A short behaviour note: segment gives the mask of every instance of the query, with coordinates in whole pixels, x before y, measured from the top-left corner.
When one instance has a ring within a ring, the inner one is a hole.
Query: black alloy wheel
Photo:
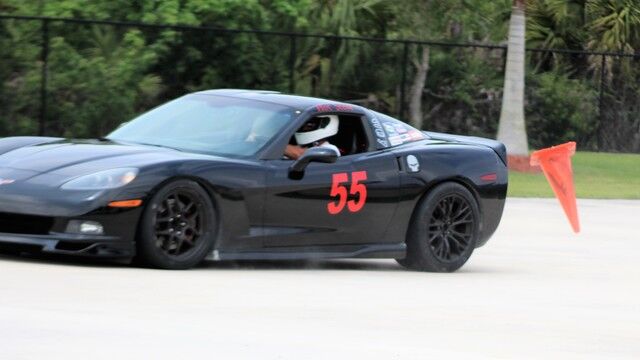
[[[202,229],[204,220],[201,208],[202,204],[192,192],[183,190],[178,190],[167,195],[156,210],[155,229],[156,246],[162,250],[166,255],[171,256],[181,255],[194,248],[202,233]]]
[[[452,182],[446,182],[435,187],[421,200],[415,209],[407,236],[407,253],[405,259],[396,259],[400,264],[410,269],[435,272],[452,272],[463,266],[471,255],[475,247],[479,233],[480,213],[477,201],[469,190],[460,184]]]
[[[200,185],[193,181],[187,180],[177,180],[167,184],[154,194],[144,210],[137,240],[137,247],[138,251],[137,260],[146,265],[157,268],[170,269],[185,269],[193,267],[202,261],[213,249],[216,234],[217,224],[214,206],[210,196]]]
[[[428,238],[428,242],[435,257],[442,262],[449,262],[454,261],[464,254],[470,243],[473,236],[473,232],[475,223],[471,206],[467,200],[459,195],[455,194],[451,194],[443,198],[439,201],[431,215],[429,223]]]

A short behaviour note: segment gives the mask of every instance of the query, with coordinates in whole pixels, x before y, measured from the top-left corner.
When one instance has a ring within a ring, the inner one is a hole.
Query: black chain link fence
[[[428,76],[422,95],[423,127],[429,130],[495,137],[500,113],[506,47],[502,45],[462,44],[424,41],[396,40],[190,26],[0,15],[0,136],[31,135],[94,137],[103,135],[140,112],[188,92],[212,88],[253,88],[332,98],[364,105],[407,120],[410,95],[421,50],[427,46],[430,50]],[[525,108],[531,147],[537,148],[575,139],[582,150],[629,152],[640,152],[640,55],[565,50],[528,49],[527,91]]]

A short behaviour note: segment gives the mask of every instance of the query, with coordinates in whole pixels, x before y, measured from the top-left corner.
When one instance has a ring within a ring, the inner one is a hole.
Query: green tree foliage
[[[373,90],[369,85],[379,85],[361,83],[368,80],[359,74],[360,69],[365,68],[376,71],[376,68],[367,65],[374,65],[376,58],[387,56],[390,50],[382,45],[355,40],[339,40],[332,38],[307,38],[298,40],[298,57],[296,65],[296,92],[317,96],[330,96],[333,89],[333,84],[338,83],[348,84],[344,89],[350,98],[367,95],[353,90],[365,86]],[[312,3],[305,15],[311,20],[307,31],[311,33],[344,36],[353,36],[384,37],[385,17],[390,16],[388,2],[381,0],[320,0]],[[374,75],[382,75],[381,71]]]
[[[563,71],[553,71],[538,75],[530,74],[528,81],[531,85],[529,89],[529,97],[530,105],[526,114],[528,133],[537,135],[531,138],[531,145],[535,148],[542,148],[569,141],[587,142],[592,141],[590,137],[597,125],[597,92],[583,81],[569,78]]]
[[[49,24],[50,42],[46,129],[47,134],[82,137],[103,135],[121,122],[162,101],[196,89],[222,87],[268,88],[285,89],[288,52],[283,51],[289,43],[279,43],[263,37],[246,34],[231,36],[212,31],[207,33],[110,27],[106,25],[82,25],[53,22]],[[136,21],[151,23],[201,25],[224,28],[253,29],[302,30],[308,26],[306,10],[311,0],[262,2],[257,0],[143,1],[134,2],[118,0],[103,2],[72,0],[21,2],[16,0],[4,0],[0,7],[9,12],[59,17]],[[0,21],[0,53],[4,65],[0,67],[2,115],[0,119],[0,133],[14,135],[33,134],[37,132],[40,107],[39,98],[41,71],[41,23],[21,21]]]
[[[199,89],[228,87],[289,90],[291,37],[259,34],[121,27],[50,22],[49,39],[46,134],[81,137],[99,136],[131,117],[166,100]],[[0,0],[0,13],[130,21],[160,24],[183,24],[216,28],[269,30],[332,35],[400,39],[417,39],[464,43],[505,43],[512,0],[393,1],[389,0],[119,0],[102,1],[80,0]],[[297,38],[293,70],[296,93],[349,100],[395,114],[417,99],[418,118],[423,128],[488,136],[495,136],[502,95],[504,56],[503,50],[410,45],[407,65],[403,68],[403,44],[334,39],[330,37]],[[601,70],[602,58],[543,52],[529,53],[526,111],[531,145],[537,147],[571,138],[582,139],[582,143],[595,147],[595,120],[606,119],[604,130],[611,124],[611,133],[628,134],[640,128],[636,103],[640,103],[640,69],[636,59],[608,59]],[[640,3],[636,0],[527,0],[527,47],[634,52],[640,50]],[[36,134],[41,108],[40,100],[42,23],[0,19],[0,136]],[[605,84],[602,105],[611,110],[601,116],[597,111],[600,80]],[[403,70],[406,75],[405,89],[401,89]],[[640,149],[640,134],[636,144],[628,149]],[[600,79],[602,69],[606,78]]]
[[[499,79],[502,66],[499,53],[477,49],[464,49],[438,46],[430,47],[410,45],[411,76],[412,82],[409,92],[408,107],[412,110],[409,116],[415,126],[441,130],[456,131],[463,129],[479,135],[494,136],[496,127],[495,102],[500,101],[494,95],[503,84],[492,80]],[[457,0],[448,2],[436,1],[410,2],[395,2],[395,17],[392,23],[392,37],[415,39],[430,39],[448,42],[485,43],[496,42],[503,39],[506,33],[506,21],[510,5],[510,1],[496,1]],[[420,73],[424,75],[425,83],[418,82]],[[487,120],[490,116],[495,120]]]
[[[594,0],[586,2],[585,6],[586,14],[588,21],[587,25],[592,35],[588,44],[590,48],[599,50],[618,51],[623,52],[625,51],[633,53],[640,45],[640,5],[637,0]]]
[[[120,36],[110,29],[99,27],[91,27],[92,36],[87,39],[91,46],[79,52],[77,47],[63,37],[54,37],[51,42],[48,113],[48,132],[70,137],[79,134],[104,134],[112,129],[125,119],[133,116],[142,109],[151,105],[161,90],[161,81],[158,76],[148,73],[149,68],[156,60],[155,54],[147,48],[142,35],[136,31],[128,31]]]
[[[527,34],[531,46],[550,48],[567,48],[575,50],[591,50],[595,51],[636,53],[640,48],[640,3],[636,0],[531,0],[528,7],[529,19]],[[607,57],[603,60],[602,56],[579,57],[563,54],[537,53],[532,58],[536,71],[541,74],[562,71],[572,80],[579,81],[593,90],[603,84],[600,119],[600,147],[625,151],[640,151],[640,118],[638,114],[637,105],[640,100],[640,69],[636,58]],[[572,123],[588,124],[591,120],[588,115],[580,115],[580,121],[572,121]],[[553,114],[553,107],[546,111]]]

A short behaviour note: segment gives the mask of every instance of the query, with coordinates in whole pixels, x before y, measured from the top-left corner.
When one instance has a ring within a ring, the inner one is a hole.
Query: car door
[[[262,244],[266,247],[280,247],[330,245],[346,245],[382,243],[388,225],[396,210],[399,192],[398,164],[392,153],[383,149],[340,157],[334,164],[310,163],[301,179],[297,180],[289,178],[289,167],[293,164],[293,160],[267,160],[267,184],[263,222],[264,239]]]

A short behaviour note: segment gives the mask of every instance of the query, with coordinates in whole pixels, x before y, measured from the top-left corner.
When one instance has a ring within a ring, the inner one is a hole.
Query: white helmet
[[[332,136],[338,133],[339,123],[339,119],[337,115],[323,115],[321,116],[317,116],[306,122],[294,135],[298,145],[306,145]]]

